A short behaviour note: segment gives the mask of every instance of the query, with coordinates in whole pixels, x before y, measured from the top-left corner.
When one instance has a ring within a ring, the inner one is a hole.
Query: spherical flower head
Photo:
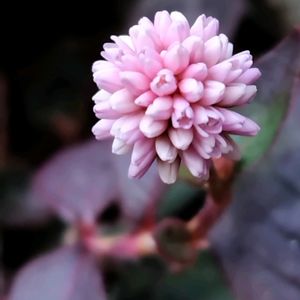
[[[129,35],[111,36],[113,42],[104,44],[104,51],[100,52],[104,60],[95,61],[92,69],[95,82],[100,90],[93,98],[95,103],[94,112],[100,120],[93,128],[93,132],[98,140],[113,136],[112,152],[116,154],[124,154],[132,150],[129,177],[139,178],[144,175],[153,162],[157,161],[159,175],[164,183],[175,183],[180,163],[184,163],[192,175],[202,180],[208,179],[211,160],[226,155],[237,156],[237,148],[229,134],[255,136],[259,130],[259,126],[251,120],[231,110],[232,107],[239,106],[249,102],[254,96],[257,90],[253,82],[260,77],[260,70],[251,67],[253,63],[251,54],[247,51],[233,55],[233,46],[225,35],[218,33],[219,23],[217,19],[200,15],[192,26],[180,12],[161,11],[156,13],[153,23],[145,16],[129,30]]]

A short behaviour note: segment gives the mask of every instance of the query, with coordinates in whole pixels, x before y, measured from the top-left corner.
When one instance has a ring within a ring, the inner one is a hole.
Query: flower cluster
[[[92,69],[95,82],[100,90],[93,98],[95,103],[94,112],[100,120],[92,129],[97,139],[113,136],[112,153],[122,154],[132,151],[129,173],[130,177],[141,177],[156,159],[160,177],[166,184],[175,182],[180,164],[184,163],[194,177],[204,180],[208,178],[211,160],[226,155],[236,155],[236,147],[229,134],[252,136],[257,134],[259,126],[251,120],[231,110],[231,107],[243,105],[251,100],[256,93],[256,86],[252,84],[260,75],[258,68],[251,68],[253,61],[249,50],[233,55],[233,46],[224,34],[219,34],[219,24],[217,19],[200,15],[192,26],[180,12],[161,11],[156,13],[153,23],[145,16],[129,30],[129,35],[111,36],[113,42],[104,44],[104,51],[100,52],[104,60],[95,61]]]

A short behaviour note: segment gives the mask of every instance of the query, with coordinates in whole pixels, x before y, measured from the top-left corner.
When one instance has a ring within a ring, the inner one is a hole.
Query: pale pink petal
[[[93,126],[92,131],[96,138],[97,139],[99,140],[110,137],[110,131],[115,121],[116,120],[111,120],[103,119],[99,121]]]
[[[204,130],[200,125],[194,125],[194,130],[195,128],[194,133],[196,135],[198,135],[202,137],[209,137],[209,133]]]
[[[145,92],[135,99],[135,104],[136,104],[143,107],[148,107],[154,100],[157,96],[151,91],[147,91]]]
[[[219,30],[219,22],[217,19],[210,17],[209,16],[206,20],[206,24],[203,31],[203,40],[206,41],[213,37],[217,35]]]
[[[149,105],[145,112],[145,115],[151,116],[154,120],[168,120],[171,116],[173,108],[173,101],[172,97],[168,96],[164,96],[166,97],[158,97],[154,100],[152,104]]]
[[[222,82],[210,80],[205,82],[205,87],[203,96],[201,100],[200,99],[200,103],[206,106],[208,105],[212,105],[219,102],[222,98],[224,96],[225,90],[225,86]]]
[[[129,90],[129,92],[133,94],[134,95],[139,95],[144,92],[149,88],[149,80],[146,76],[141,73],[132,71],[122,71],[124,72],[120,72],[120,76],[121,82],[125,88]]]
[[[198,125],[203,124],[209,124],[213,120],[217,120],[221,122],[221,124],[224,120],[224,117],[218,110],[213,107],[205,107],[196,104],[193,107],[195,114],[195,121],[194,123]]]
[[[153,138],[158,136],[162,134],[166,129],[168,125],[168,122],[165,120],[156,120],[153,118],[149,116],[145,115],[142,119],[139,125],[140,130],[144,135],[145,137],[149,138]]]
[[[126,142],[118,138],[114,138],[112,145],[112,153],[119,155],[122,155],[127,153],[132,149],[132,145],[127,144]]]
[[[233,54],[233,45],[232,43],[228,43],[226,53],[224,54],[224,58],[222,56],[221,59],[227,59],[230,58]]]
[[[98,103],[94,105],[93,110],[97,118],[101,119],[105,118],[106,119],[115,119],[119,117],[120,117],[120,113],[114,110],[113,109],[109,100],[107,101],[98,102]]]
[[[203,84],[195,79],[191,78],[184,78],[179,84],[179,89],[181,93],[184,97],[187,100],[192,103],[195,102],[196,102],[202,97],[203,93]]]
[[[238,77],[236,81],[239,82],[246,84],[250,84],[257,80],[261,75],[261,73],[258,68],[251,68],[247,70],[239,77]]]
[[[178,158],[173,162],[171,163],[165,162],[161,160],[157,159],[158,169],[159,175],[162,181],[167,184],[172,184],[176,182],[178,172],[180,165],[180,159]]]
[[[180,74],[180,76],[182,79],[189,78],[193,78],[199,81],[203,81],[207,76],[208,72],[206,65],[207,64],[202,63],[198,63],[196,64],[192,64],[187,67],[184,72]]]
[[[231,141],[221,135],[214,135],[206,138],[200,137],[202,136],[196,137],[196,138],[193,142],[193,146],[196,151],[202,158],[207,159],[216,158],[220,158],[223,154],[227,154],[234,150]]]
[[[195,150],[198,154],[201,157],[205,159],[209,159],[211,158],[211,154],[212,148],[214,145],[214,137],[207,136],[209,137],[206,138],[200,135],[196,135],[196,138],[194,139],[192,144]]]
[[[204,44],[204,51],[203,55],[204,57],[204,62],[208,65],[206,66],[210,67],[217,63],[219,60],[221,56],[221,42],[219,36],[215,36],[210,39]]]
[[[243,70],[250,68],[253,63],[252,58],[252,56],[248,50],[246,51],[241,52],[237,54],[236,54],[227,60],[230,61],[232,63],[235,68],[239,68]]]
[[[139,132],[138,127],[139,129],[139,124],[143,116],[143,113],[140,113],[136,114],[126,115],[122,117],[115,121],[111,129],[111,134],[114,136],[127,141],[131,136],[137,132]]]
[[[196,104],[193,106],[194,114],[194,124],[202,124],[207,123],[209,119],[208,117],[207,110],[202,105]]]
[[[122,84],[120,78],[120,72],[118,68],[108,68],[106,69],[101,69],[97,71],[93,74],[94,81],[97,85],[99,89],[103,89],[107,91],[112,93],[122,88]]]
[[[177,82],[173,72],[167,69],[162,69],[162,70],[158,72],[157,76],[153,79],[150,85],[152,92],[159,96],[162,96],[169,95],[175,92],[177,88]]]
[[[199,124],[198,128],[200,128],[208,134],[208,136],[211,135],[215,135],[221,133],[223,129],[223,124],[221,120],[222,119],[209,118],[209,121],[205,124]],[[202,132],[198,130],[197,131],[199,132],[200,136]]]
[[[172,22],[173,22],[179,25],[180,28],[179,29],[185,33],[187,35],[189,35],[190,31],[190,28],[189,23],[187,19],[182,13],[177,11],[172,11],[170,15]]]
[[[130,71],[143,72],[143,66],[141,62],[137,56],[136,55],[128,54],[124,54],[120,59],[120,61],[118,61],[114,64],[121,70],[119,71]]]
[[[128,35],[122,35],[118,36],[112,35],[111,37],[111,41],[112,39],[124,53],[134,54],[132,41]]]
[[[163,60],[165,68],[169,69],[170,70],[175,74],[179,74],[181,72],[188,66],[189,62],[189,53],[187,49],[185,48],[180,44],[175,44],[168,49],[164,55]]]
[[[199,16],[191,27],[190,31],[191,35],[202,37],[203,35],[204,28],[206,19],[206,16],[203,14]]]
[[[240,99],[236,101],[236,105],[242,105],[246,103],[249,103],[253,98],[256,95],[257,91],[257,87],[254,85],[253,85],[246,86],[246,89],[244,95],[240,97]]]
[[[190,145],[193,139],[193,130],[191,129],[185,129],[177,128],[179,129],[170,128],[168,132],[169,137],[173,145],[179,150],[186,150]]]
[[[169,163],[173,162],[176,159],[177,155],[177,149],[171,144],[170,140],[166,135],[165,137],[164,135],[157,138],[156,139],[155,143],[155,147],[157,154],[161,160]]]
[[[94,62],[92,66],[92,71],[93,73],[106,69],[114,69],[115,67],[115,65],[111,62],[104,60],[99,60],[95,62]]]
[[[160,38],[160,39],[164,46],[168,46],[165,42],[165,36],[172,22],[170,15],[167,11],[160,11],[155,14],[154,21],[154,26]]]
[[[232,68],[232,64],[229,62],[225,61],[211,67],[208,71],[209,77],[209,79],[219,81],[224,82]]]
[[[242,97],[245,93],[246,89],[246,85],[237,83],[238,84],[233,84],[229,86],[227,86],[222,101],[220,101],[219,105],[222,106],[230,106],[235,105],[236,101]]]
[[[194,113],[188,101],[187,102],[184,98],[177,96],[175,97],[174,98],[174,103],[173,105],[174,111],[172,114],[172,119],[171,117],[173,127],[175,128],[179,128],[188,129],[192,127],[193,123]]]
[[[144,138],[144,137],[143,133],[138,129],[140,128],[137,128],[133,130],[130,135],[129,134],[126,140],[127,143],[131,145],[140,140]]]
[[[170,15],[172,22],[170,26],[168,28],[165,36],[164,37],[164,45],[170,45],[174,43],[175,42],[180,42],[182,41],[189,35],[190,31],[189,25],[187,19],[179,12],[172,12]]]
[[[114,43],[105,43],[103,47],[105,51],[101,51],[101,56],[108,61],[115,64],[118,64],[124,54],[124,52]]]
[[[153,23],[146,17],[144,17],[140,19],[138,23],[145,31],[148,36],[151,37],[152,41],[154,42],[155,48],[160,49],[162,44],[158,33],[155,28]]]
[[[139,178],[143,177],[150,167],[155,159],[155,151],[150,151],[150,152],[146,154],[143,161],[138,165],[134,164],[130,164],[128,171],[128,177],[131,178]]]
[[[95,104],[105,101],[109,100],[109,99],[111,95],[112,94],[108,92],[102,89],[103,90],[99,90],[92,98],[92,99],[95,103]]]
[[[154,42],[141,25],[133,25],[129,30],[129,36],[130,36],[135,49],[137,53],[138,53],[144,49],[147,48],[155,48],[155,44]]]
[[[203,41],[200,37],[196,36],[189,36],[189,37],[185,39],[182,43],[182,46],[189,51],[190,61],[192,63],[197,63],[202,60],[203,54],[203,45],[204,47]]]
[[[255,85],[251,85],[247,86],[241,83],[236,83],[226,88],[226,89],[223,100],[218,104],[222,107],[230,107],[240,105],[242,105],[246,103],[249,103],[254,96],[255,96],[257,91],[257,87]]]
[[[144,51],[139,54],[139,60],[142,66],[142,69],[145,74],[151,79],[155,77],[155,76],[163,67],[160,55],[154,50],[150,48],[146,48]]]
[[[219,108],[218,110],[222,113],[225,118],[225,120],[223,123],[223,130],[228,132],[234,134],[249,136],[253,136],[257,134],[260,129],[260,127],[253,121],[237,113],[227,109]]]
[[[134,144],[134,145],[131,158],[131,162],[129,167],[128,176],[131,178],[139,178],[143,176],[149,168],[153,162],[155,158],[156,152],[155,154],[154,141],[152,140],[142,139]]]
[[[187,150],[182,152],[182,157],[183,161],[192,175],[202,180],[206,180],[208,177],[208,167],[209,161],[203,159],[192,147]]]
[[[137,141],[134,145],[131,157],[131,163],[136,165],[140,165],[143,161],[145,156],[150,152],[152,152],[155,148],[155,141],[154,139],[150,139],[144,138],[139,141]]]
[[[140,109],[140,107],[135,104],[134,101],[134,97],[127,89],[123,89],[116,92],[111,96],[109,101],[110,101],[112,109],[120,113],[130,113],[136,111]]]
[[[232,56],[232,52],[233,48],[231,43],[229,43],[228,37],[224,34],[220,34],[219,36],[221,44],[221,52],[220,61],[227,59]]]

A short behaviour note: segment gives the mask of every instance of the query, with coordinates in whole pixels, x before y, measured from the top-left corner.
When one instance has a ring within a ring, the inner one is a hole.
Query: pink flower
[[[259,130],[259,126],[251,120],[231,110],[230,108],[248,103],[256,93],[256,86],[252,83],[261,76],[258,68],[251,68],[253,62],[250,53],[246,51],[233,55],[233,46],[225,35],[218,33],[219,24],[217,19],[201,15],[191,27],[186,18],[179,12],[160,11],[156,13],[153,24],[146,16],[129,30],[129,35],[111,36],[113,42],[104,44],[104,51],[100,52],[104,60],[95,61],[92,69],[95,82],[100,90],[93,98],[95,103],[94,112],[100,120],[92,129],[97,139],[113,136],[112,153],[123,154],[132,150],[131,163],[129,169],[129,177],[142,177],[153,162],[157,161],[159,175],[165,183],[175,183],[180,163],[184,163],[193,176],[205,181],[208,177],[211,159],[227,155],[235,156],[237,152],[235,144],[229,135],[233,134],[249,136],[255,136]]]

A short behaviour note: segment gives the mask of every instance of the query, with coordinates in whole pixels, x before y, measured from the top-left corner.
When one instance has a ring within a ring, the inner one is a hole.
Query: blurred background
[[[93,138],[90,129],[96,120],[93,114],[91,97],[98,90],[92,80],[91,66],[94,61],[99,59],[102,44],[109,40],[110,35],[126,33],[129,26],[135,24],[139,18],[145,15],[152,19],[155,11],[163,9],[182,11],[192,23],[202,13],[220,18],[221,30],[229,35],[235,47],[235,52],[249,48],[255,59],[273,47],[300,21],[300,2],[296,0],[129,0],[110,0],[104,4],[98,1],[97,5],[85,2],[73,3],[64,6],[43,1],[30,10],[25,3],[7,2],[1,6],[0,31],[1,46],[0,51],[0,255],[0,296],[6,293],[16,272],[26,263],[38,255],[54,248],[59,242],[66,225],[57,217],[52,215],[45,222],[47,213],[43,207],[30,206],[30,178],[43,164],[59,151],[68,147],[72,147]],[[217,259],[209,252],[199,258],[200,267],[194,267],[177,276],[162,275],[166,268],[160,261],[150,258],[141,263],[127,266],[110,266],[105,277],[112,299],[190,299],[233,299],[228,288],[228,283],[221,273]],[[202,195],[192,187],[180,182],[163,196],[167,204],[170,197],[178,202],[184,198],[185,205],[163,208],[182,218],[189,218],[201,205]],[[119,211],[113,204],[99,218],[110,221],[118,217]],[[153,287],[159,287],[160,292],[153,295]]]

